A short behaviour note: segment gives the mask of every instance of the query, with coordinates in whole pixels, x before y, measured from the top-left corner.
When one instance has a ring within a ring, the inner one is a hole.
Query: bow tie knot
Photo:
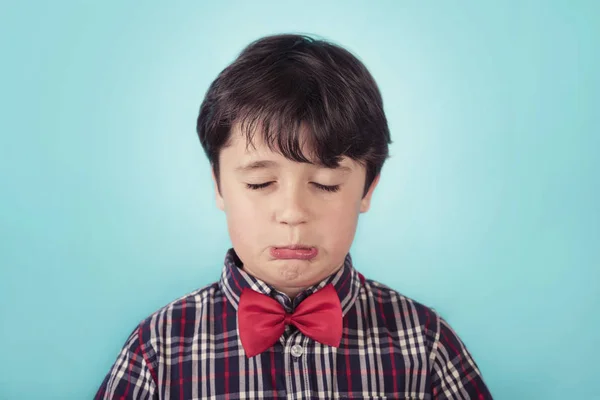
[[[286,325],[294,325],[304,334],[314,340],[327,345],[338,347],[341,340],[342,330],[342,313],[340,301],[335,288],[330,284],[303,300],[293,313],[287,313],[275,299],[247,288],[242,291],[238,308],[238,324],[241,341],[245,351],[249,357],[259,354],[272,346],[284,333]]]

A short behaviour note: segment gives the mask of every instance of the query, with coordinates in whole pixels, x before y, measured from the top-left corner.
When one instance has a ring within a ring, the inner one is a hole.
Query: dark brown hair
[[[277,151],[287,158],[299,162],[315,162],[330,168],[337,167],[341,157],[346,156],[366,166],[365,195],[386,160],[391,139],[380,92],[375,81],[362,62],[348,51],[337,45],[305,35],[281,34],[261,38],[249,44],[231,64],[225,68],[211,84],[201,105],[197,122],[197,134],[212,166],[219,188],[219,155],[222,148],[228,145],[232,126],[239,123],[248,143],[252,145],[252,136],[258,127],[264,140],[272,151]],[[307,142],[312,150],[310,155],[302,154],[302,144]],[[301,124],[308,128],[308,136],[300,133]]]

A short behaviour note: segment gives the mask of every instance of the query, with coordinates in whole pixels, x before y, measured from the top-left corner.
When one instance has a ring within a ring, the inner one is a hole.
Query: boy
[[[367,211],[391,142],[379,88],[363,64],[349,52],[333,44],[301,35],[276,35],[263,38],[249,45],[212,83],[201,106],[197,124],[199,139],[211,163],[217,206],[226,213],[228,228],[233,247],[226,254],[221,280],[170,303],[140,323],[132,333],[97,393],[97,399],[272,399],[387,398],[418,399],[488,399],[492,398],[471,355],[447,323],[434,311],[381,284],[363,277],[354,267],[349,252],[360,214]]]

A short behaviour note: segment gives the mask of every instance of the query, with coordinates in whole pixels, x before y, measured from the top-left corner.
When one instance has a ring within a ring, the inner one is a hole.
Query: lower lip
[[[292,259],[309,260],[313,258],[318,254],[318,250],[314,247],[310,248],[301,248],[297,249],[283,248],[278,248],[272,247],[270,250],[271,256],[277,259]]]

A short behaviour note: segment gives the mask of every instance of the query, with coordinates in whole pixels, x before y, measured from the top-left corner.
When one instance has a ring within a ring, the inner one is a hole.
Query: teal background
[[[440,311],[469,347],[496,399],[599,399],[600,211],[600,113],[600,3],[593,1],[422,2],[418,1],[219,2],[17,1],[0,4],[1,83],[0,187],[0,399],[91,399],[130,332],[140,320],[178,296],[217,280],[229,241],[224,217],[214,203],[209,167],[195,132],[195,117],[208,85],[247,43],[263,35],[284,32],[315,33],[347,47],[363,60],[380,85],[394,141],[369,213],[362,215],[351,253],[360,272]]]

